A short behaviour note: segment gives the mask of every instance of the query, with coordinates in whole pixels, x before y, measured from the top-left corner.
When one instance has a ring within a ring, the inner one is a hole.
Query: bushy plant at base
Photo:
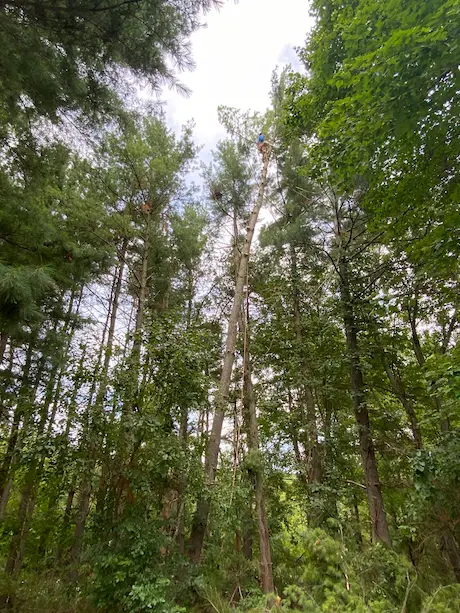
[[[133,515],[114,528],[112,537],[106,545],[98,550],[94,558],[93,573],[90,589],[91,600],[98,609],[112,613],[146,613],[152,611],[156,613],[181,613],[186,610],[176,604],[175,600],[188,585],[185,561],[173,555],[169,557],[162,554],[171,544],[167,535],[158,528],[158,521]]]
[[[31,573],[25,574],[19,580],[15,580],[2,571],[0,575],[0,597],[6,594],[10,597],[5,607],[12,613],[96,613],[96,611],[85,596],[82,589],[69,587],[66,581],[55,575],[50,575]]]

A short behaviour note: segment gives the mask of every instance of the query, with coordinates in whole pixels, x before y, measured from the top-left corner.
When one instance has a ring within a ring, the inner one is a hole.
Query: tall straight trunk
[[[179,492],[177,508],[178,508],[176,527],[174,537],[176,541],[178,550],[181,554],[185,554],[185,532],[186,510],[185,500],[187,485],[187,474],[184,473],[179,476]],[[186,329],[189,330],[191,325],[194,291],[193,273],[192,268],[187,268],[187,302],[186,325]],[[181,406],[179,430],[179,439],[185,454],[187,451],[188,427],[189,416],[189,412],[186,406]]]
[[[120,262],[115,276],[113,290],[111,296],[111,305],[109,305],[110,319],[106,346],[105,349],[101,380],[96,400],[96,404],[101,405],[104,399],[107,388],[109,366],[113,351],[113,346],[119,303],[123,281],[126,254],[128,241],[124,238],[120,252]]]
[[[78,578],[78,570],[86,524],[91,502],[92,489],[92,479],[99,441],[94,426],[91,422],[91,416],[98,422],[101,415],[108,382],[108,371],[113,349],[113,343],[124,272],[124,265],[127,248],[127,239],[124,239],[120,253],[120,261],[112,283],[109,306],[102,336],[101,349],[98,358],[97,372],[99,372],[103,354],[104,358],[100,382],[95,402],[92,402],[95,390],[90,393],[81,445],[86,461],[83,467],[79,491],[76,519],[72,540],[69,551],[69,559],[70,563],[69,578],[70,582],[76,582]],[[99,488],[100,507],[103,503],[102,498],[102,484]],[[72,496],[71,505],[75,494],[75,487],[71,488]],[[64,516],[64,523],[68,523],[67,516]],[[107,342],[104,349],[106,334]],[[96,423],[96,429],[101,425]],[[97,386],[96,379],[93,386]],[[59,552],[60,557],[63,552]]]
[[[263,593],[272,593],[274,588],[272,562],[264,492],[263,479],[263,472],[257,462],[257,466],[251,470],[254,486],[259,539],[260,553],[259,568],[260,566],[260,582]],[[252,380],[252,370],[249,352],[249,344],[246,340],[246,352],[244,372],[244,406],[248,424],[248,450],[254,454],[259,454],[259,442],[258,423],[256,409],[256,404]]]
[[[134,334],[134,340],[132,349],[131,360],[134,367],[139,367],[140,355],[142,343],[142,335],[145,312],[145,307],[148,294],[148,267],[151,247],[150,242],[151,239],[150,234],[151,223],[149,214],[147,218],[147,222],[141,269],[141,274],[139,280],[138,305],[137,309]]]
[[[142,255],[140,275],[136,277],[138,283],[137,304],[133,337],[134,337],[133,343],[129,357],[127,361],[130,372],[129,383],[127,387],[122,409],[122,424],[125,416],[130,412],[134,410],[138,401],[139,391],[139,375],[142,338],[146,304],[148,296],[149,268],[149,261],[151,246],[151,214],[148,212]],[[119,442],[120,448],[117,457],[121,452],[121,448],[125,443],[125,438],[123,432],[123,428],[120,428],[121,436]]]
[[[358,428],[362,463],[364,472],[373,537],[391,546],[391,540],[385,511],[370,424],[369,414],[366,400],[364,384],[358,348],[357,331],[353,304],[350,291],[348,265],[343,254],[339,257],[340,291],[349,363],[352,397],[356,421]]]
[[[111,303],[109,306],[109,316],[110,318],[108,331],[107,342],[105,348],[101,379],[96,399],[96,406],[102,406],[105,398],[108,382],[108,375],[110,363],[113,351],[113,344],[117,319],[124,274],[126,251],[127,253],[128,240],[125,238],[122,243],[119,265],[114,278],[114,283],[111,295]],[[106,447],[103,451],[100,483],[97,490],[97,510],[101,511],[104,506],[108,475],[107,442],[106,440]]]
[[[87,447],[83,441],[83,449],[85,449],[86,462],[83,468],[83,472],[79,489],[78,504],[76,519],[71,545],[69,551],[69,559],[71,563],[71,567],[69,571],[69,578],[72,582],[76,582],[78,577],[78,569],[86,523],[90,506],[92,490],[92,469],[94,470],[96,447],[96,443],[93,433],[88,432],[89,441]],[[88,410],[92,410],[89,406]]]
[[[68,453],[70,431],[75,419],[76,412],[77,396],[81,388],[78,382],[82,379],[84,371],[86,355],[86,346],[83,346],[81,355],[73,383],[73,388],[70,400],[65,429],[63,435],[63,445],[60,450],[56,462],[54,472],[61,477],[58,483],[57,481],[49,491],[46,513],[47,520],[40,539],[39,548],[39,553],[41,557],[45,554],[49,537],[53,528],[53,516],[58,506],[61,495],[63,485],[63,481],[68,474],[66,470],[67,453]]]
[[[8,393],[10,385],[14,382],[14,375],[13,371],[14,365],[15,349],[12,343],[9,343],[8,364],[5,364],[1,369],[3,372],[3,383],[0,387],[0,420],[4,423],[8,421],[9,415],[8,409],[6,405],[6,401],[9,395]]]
[[[215,481],[222,430],[227,405],[233,367],[237,336],[238,321],[242,305],[251,247],[256,224],[263,203],[270,156],[270,151],[267,147],[263,156],[263,165],[256,202],[247,222],[246,234],[237,273],[233,303],[228,323],[225,352],[219,385],[216,395],[214,417],[205,460],[205,477],[207,486],[211,488]],[[198,564],[201,557],[210,508],[210,498],[208,494],[199,498],[192,526],[188,547],[188,551],[191,561]]]
[[[123,496],[127,483],[123,473],[129,452],[130,444],[127,436],[128,432],[126,425],[128,415],[140,407],[142,400],[142,383],[139,382],[142,339],[146,306],[148,297],[149,279],[149,261],[151,250],[151,213],[146,213],[146,224],[140,274],[137,278],[138,284],[138,296],[134,332],[134,340],[128,360],[129,378],[122,409],[117,447],[113,464],[113,469],[111,487],[114,500],[115,517],[120,514],[123,507]]]
[[[46,364],[46,355],[40,358],[38,367],[34,377],[35,381],[33,386],[30,385],[29,366],[25,365],[25,379],[23,374],[23,382],[18,397],[18,405],[16,410],[19,411],[19,415],[14,417],[15,422],[19,418],[22,422],[19,428],[15,428],[18,424],[13,423],[13,428],[11,432],[7,450],[2,467],[2,473],[0,507],[0,520],[4,517],[7,507],[12,489],[15,473],[19,465],[22,443],[23,439],[28,433],[29,424],[32,417],[32,412],[33,400],[36,396]]]
[[[186,325],[188,330],[191,324],[192,310],[193,306],[194,290],[193,271],[190,267],[187,271],[187,306]]]
[[[44,452],[32,460],[27,472],[21,496],[20,507],[14,532],[11,540],[9,553],[5,569],[6,573],[16,576],[21,570],[25,549],[40,482],[46,457]],[[43,435],[49,415],[49,411],[57,384],[57,380],[59,369],[59,364],[57,360],[51,369],[44,400],[40,413],[39,420],[36,430],[37,438]],[[65,322],[61,331],[62,336],[66,339],[64,350],[64,356],[69,348],[76,328],[78,311],[83,290],[82,287],[73,323],[71,319],[74,299],[74,292],[71,296]]]
[[[30,391],[30,374],[34,345],[31,338],[26,354],[26,358],[22,375],[22,380],[14,413],[13,420],[8,440],[7,448],[4,456],[0,470],[0,498],[3,499],[5,488],[10,478],[10,471],[17,446],[20,430],[20,422],[24,415],[24,403]]]
[[[21,499],[17,519],[17,523],[11,539],[9,553],[5,568],[6,573],[14,576],[18,575],[22,567],[23,557],[30,527],[30,523],[35,506],[36,498],[38,491],[38,485],[41,475],[41,464],[40,459],[32,462],[27,473],[26,478],[21,494]]]

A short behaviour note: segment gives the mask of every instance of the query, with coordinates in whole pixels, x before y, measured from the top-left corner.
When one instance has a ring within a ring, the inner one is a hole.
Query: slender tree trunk
[[[178,549],[181,554],[185,554],[185,532],[186,510],[185,500],[187,485],[187,474],[182,474],[179,479],[179,490],[178,511],[176,528],[174,536],[177,544]],[[187,268],[187,302],[186,329],[189,330],[191,324],[194,292],[193,272],[192,268]],[[182,406],[180,419],[179,436],[183,450],[187,451],[188,428],[189,412],[186,406]]]
[[[28,412],[28,407],[24,406],[30,396],[31,389],[30,382],[30,372],[32,364],[33,353],[35,346],[36,334],[30,340],[26,354],[26,358],[22,375],[22,380],[20,389],[18,395],[16,407],[14,412],[12,425],[9,436],[7,447],[0,470],[0,497],[2,501],[1,505],[2,509],[6,509],[9,491],[6,496],[4,501],[6,484],[10,481],[11,468],[14,463],[14,457],[17,455],[21,421]],[[41,359],[41,366],[38,370],[36,380],[40,377],[45,360]],[[1,513],[0,518],[3,517],[3,513]]]
[[[146,231],[145,232],[140,275],[138,279],[138,296],[136,316],[135,320],[134,339],[128,362],[130,375],[122,410],[117,449],[114,461],[113,479],[111,484],[113,496],[115,503],[115,517],[121,514],[123,495],[127,482],[123,474],[125,463],[129,453],[130,443],[127,435],[129,430],[126,426],[128,415],[141,407],[141,394],[142,386],[139,382],[141,351],[145,312],[148,297],[149,277],[149,261],[151,249],[151,214],[147,213]]]
[[[340,291],[348,354],[353,403],[359,435],[362,462],[365,479],[373,537],[391,546],[391,540],[385,511],[370,424],[368,409],[366,401],[364,383],[358,350],[357,331],[353,306],[350,290],[348,268],[344,255],[342,254],[339,259]]]
[[[0,388],[0,420],[6,423],[9,419],[9,413],[8,408],[6,404],[6,400],[8,396],[8,392],[10,384],[14,383],[14,376],[13,372],[14,364],[14,358],[15,354],[14,347],[10,342],[9,347],[8,365],[6,363],[3,369],[2,367],[3,375],[3,384]]]
[[[108,381],[108,371],[113,348],[113,343],[124,269],[124,262],[127,246],[127,239],[123,240],[119,266],[113,280],[108,311],[102,336],[101,346],[96,371],[99,372],[103,353],[104,359],[100,383],[94,405],[90,400],[94,397],[95,389],[90,393],[81,445],[86,460],[83,469],[79,489],[78,508],[72,540],[69,552],[70,569],[69,574],[69,581],[76,583],[78,576],[78,570],[87,518],[91,501],[92,489],[92,478],[97,456],[97,449],[100,442],[98,433],[101,425],[102,409]],[[99,497],[102,496],[102,483],[99,489]],[[104,345],[107,333],[107,343],[104,350],[102,349]],[[75,493],[73,487],[72,502]],[[93,386],[97,386],[96,379]]]
[[[86,356],[86,346],[83,347],[76,374],[73,381],[73,389],[69,404],[65,430],[62,438],[64,443],[57,458],[55,468],[55,473],[60,476],[60,481],[53,486],[49,493],[46,514],[47,519],[39,544],[39,553],[42,558],[45,554],[49,537],[53,529],[54,519],[53,517],[59,502],[63,485],[63,481],[68,475],[66,468],[67,455],[69,444],[69,437],[71,428],[75,419],[77,395],[81,388],[79,384],[83,376]]]
[[[148,292],[148,268],[150,253],[150,233],[151,223],[149,214],[148,218],[142,259],[141,274],[139,281],[138,304],[135,326],[133,347],[132,350],[132,365],[138,368],[139,364],[142,341],[142,335],[145,312],[145,308]]]
[[[300,311],[300,306],[299,283],[297,261],[297,254],[294,246],[290,247],[291,265],[292,301],[294,319],[294,326],[298,351],[302,365],[304,381],[301,387],[301,402],[306,406],[305,419],[305,426],[307,435],[305,445],[305,449],[308,466],[306,473],[309,483],[319,483],[322,478],[322,466],[321,455],[319,450],[317,424],[317,415],[315,399],[311,385],[307,382],[311,377],[310,370],[303,355],[303,336]]]
[[[26,475],[25,482],[21,495],[21,501],[16,526],[11,541],[9,554],[5,569],[7,574],[17,575],[21,569],[32,516],[34,509],[46,455],[42,453],[32,460]],[[59,363],[56,359],[51,371],[36,431],[37,437],[43,436],[49,415],[49,411],[57,384],[57,376],[59,369]],[[83,290],[82,287],[74,320],[71,324],[74,296],[72,292],[66,318],[61,333],[66,342],[64,348],[64,356],[70,346],[76,326],[78,311]]]
[[[114,278],[114,283],[111,294],[111,303],[109,306],[109,314],[110,318],[101,379],[96,399],[96,406],[103,406],[108,384],[108,377],[110,362],[112,355],[114,338],[124,274],[125,262],[128,244],[128,240],[124,238],[122,244],[120,251],[119,265]],[[97,512],[101,512],[104,507],[109,469],[107,451],[108,440],[102,454],[101,476],[97,492],[97,501],[96,506]]]
[[[107,389],[109,367],[113,351],[113,344],[119,304],[123,281],[126,254],[128,241],[124,238],[120,252],[120,262],[115,277],[113,290],[111,294],[111,303],[109,306],[110,320],[102,370],[102,374],[97,396],[96,401],[96,405],[102,405]]]
[[[192,311],[193,307],[194,289],[193,272],[191,268],[187,270],[187,313],[186,326],[189,330],[191,323]]]
[[[260,579],[261,587],[264,593],[272,593],[274,588],[272,562],[268,527],[263,482],[263,473],[261,467],[251,469],[254,486],[259,538],[260,552]],[[248,350],[248,342],[247,344],[247,353],[245,361],[244,378],[244,400],[245,410],[248,420],[248,449],[254,454],[259,454],[259,439],[255,397],[253,387],[251,362]]]
[[[263,156],[263,167],[259,187],[257,200],[248,220],[245,239],[239,263],[232,308],[228,323],[226,345],[220,381],[216,396],[214,417],[211,434],[207,449],[205,465],[205,476],[208,487],[212,487],[215,481],[223,422],[227,405],[234,360],[234,355],[236,344],[238,323],[244,294],[244,287],[247,275],[251,245],[260,210],[263,204],[270,154],[269,148]],[[199,563],[201,556],[207,525],[210,508],[209,494],[201,497],[198,501],[188,545],[189,558],[195,563]]]

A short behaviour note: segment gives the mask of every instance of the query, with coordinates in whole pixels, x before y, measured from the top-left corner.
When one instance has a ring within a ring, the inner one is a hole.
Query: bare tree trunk
[[[53,528],[53,515],[58,505],[63,485],[68,474],[66,470],[66,465],[70,431],[75,418],[77,395],[81,388],[79,384],[84,372],[86,353],[86,346],[83,346],[81,355],[73,383],[73,390],[70,400],[65,430],[63,434],[63,444],[58,455],[55,466],[55,473],[62,476],[61,482],[55,484],[49,493],[46,514],[47,519],[39,544],[39,554],[42,558],[46,554],[46,550],[49,536]]]
[[[21,495],[20,507],[15,528],[11,540],[9,554],[5,569],[6,573],[16,575],[20,572],[32,517],[46,455],[45,453],[41,453],[31,461],[26,475],[25,482]],[[49,378],[36,432],[37,437],[43,436],[49,415],[49,410],[51,406],[58,380],[59,362],[55,359]],[[70,344],[76,327],[76,319],[71,323],[73,304],[75,295],[72,293],[69,303],[67,314],[61,333],[66,342],[64,348],[64,356]],[[78,314],[79,300],[76,315]]]
[[[127,239],[123,239],[119,266],[114,276],[110,298],[110,302],[103,332],[101,350],[99,354],[97,372],[99,372],[103,352],[104,360],[101,379],[94,405],[91,401],[93,393],[89,395],[90,399],[86,413],[86,420],[81,445],[86,458],[86,462],[83,468],[79,489],[78,508],[72,541],[69,551],[70,568],[69,573],[69,580],[75,583],[78,578],[78,570],[87,518],[91,501],[93,472],[97,457],[97,449],[100,442],[98,432],[100,426],[99,421],[102,414],[102,409],[108,381],[108,371],[113,348],[113,343],[124,270],[124,264],[127,247]],[[104,352],[102,349],[105,339],[107,333],[107,342]],[[102,497],[102,482],[99,488],[99,496]],[[91,417],[94,417],[91,425]]]
[[[142,335],[145,312],[145,308],[148,292],[148,268],[150,252],[150,232],[151,224],[149,215],[147,219],[147,223],[142,260],[141,273],[139,281],[138,304],[135,326],[133,347],[131,356],[133,365],[138,367],[139,363],[142,341]]]
[[[5,364],[4,368],[2,368],[3,374],[3,384],[0,388],[0,420],[4,423],[9,420],[9,414],[8,409],[6,405],[6,400],[8,396],[8,390],[10,385],[14,380],[14,375],[13,371],[14,365],[15,349],[12,343],[10,341],[9,348],[8,364]]]
[[[96,400],[96,405],[101,405],[104,399],[107,388],[109,366],[113,351],[113,344],[119,304],[123,280],[126,254],[128,241],[124,238],[120,252],[120,262],[115,276],[113,289],[111,297],[111,305],[109,305],[110,320],[106,345],[101,379]]]
[[[205,465],[205,475],[207,486],[212,487],[215,481],[220,445],[223,422],[227,405],[234,360],[234,355],[236,344],[238,323],[244,294],[244,287],[247,275],[250,252],[253,237],[260,210],[263,204],[270,154],[267,148],[263,158],[263,167],[256,202],[248,220],[245,239],[239,263],[232,308],[228,323],[225,353],[218,390],[216,395],[214,416],[211,434],[207,449]],[[198,500],[190,537],[188,545],[188,552],[191,560],[195,563],[199,563],[201,556],[207,525],[210,508],[209,493]]]
[[[22,380],[21,387],[18,394],[17,402],[13,417],[13,420],[8,440],[7,447],[0,470],[0,497],[3,503],[3,498],[6,486],[10,478],[10,472],[18,442],[20,430],[20,422],[24,415],[24,408],[23,403],[30,390],[30,371],[32,362],[33,344],[31,341],[27,350],[25,363],[22,375]],[[7,501],[1,506],[6,508]]]
[[[12,538],[10,546],[10,551],[5,570],[9,574],[17,575],[21,569],[25,547],[29,532],[31,517],[34,509],[43,467],[45,457],[42,453],[40,456],[33,459],[28,469],[24,486],[21,493],[21,499],[17,522]],[[46,409],[43,409],[40,421],[37,430],[38,437],[42,435],[44,431],[44,423],[47,416]],[[50,405],[45,401],[45,407]],[[52,382],[48,383],[51,387]]]
[[[357,332],[352,300],[349,285],[348,265],[343,254],[339,257],[340,291],[349,361],[351,388],[356,421],[358,427],[362,462],[365,479],[373,537],[391,546],[391,540],[385,511],[373,441],[371,432],[370,423],[364,388],[364,383],[358,349]]]
[[[263,482],[263,475],[261,467],[251,469],[254,486],[259,538],[260,552],[260,579],[261,587],[264,593],[272,593],[274,588],[272,562],[267,518]],[[244,378],[244,402],[245,410],[248,420],[248,448],[255,454],[259,453],[259,439],[255,397],[252,382],[252,371],[247,342],[247,353],[245,361]]]
[[[128,241],[125,237],[123,240],[119,258],[119,264],[114,279],[114,283],[111,294],[111,303],[109,306],[109,315],[110,319],[109,324],[107,340],[104,356],[101,379],[96,399],[96,406],[102,407],[106,394],[108,382],[108,375],[113,349],[113,344],[118,313],[119,304],[123,282],[125,263],[125,259],[127,251]],[[102,458],[101,476],[97,492],[97,500],[96,509],[100,512],[104,506],[109,469],[106,449],[103,449]]]
[[[151,213],[146,213],[147,220],[142,253],[141,270],[138,280],[138,295],[134,334],[134,339],[130,355],[128,359],[128,365],[130,373],[125,398],[123,403],[118,440],[117,449],[114,459],[111,486],[115,504],[115,517],[121,513],[123,493],[126,486],[126,480],[123,474],[124,468],[129,452],[130,443],[127,436],[128,430],[126,426],[128,415],[140,408],[142,383],[139,383],[140,363],[145,312],[148,295],[149,279],[149,261],[151,249]]]

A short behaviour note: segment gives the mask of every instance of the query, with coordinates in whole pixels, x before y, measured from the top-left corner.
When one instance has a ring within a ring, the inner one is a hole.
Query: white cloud
[[[192,35],[192,47],[196,68],[193,72],[181,74],[181,81],[193,91],[191,97],[186,98],[174,91],[166,90],[163,95],[167,102],[167,117],[172,128],[176,129],[188,120],[194,119],[196,123],[195,136],[197,143],[204,145],[203,157],[207,157],[208,152],[224,134],[217,120],[217,107],[221,104],[245,110],[263,111],[269,106],[270,75],[275,68],[296,61],[292,46],[302,45],[312,24],[312,19],[309,15],[309,3],[305,0],[242,0],[236,4],[227,2],[220,11],[214,11],[205,16],[207,26]]]

